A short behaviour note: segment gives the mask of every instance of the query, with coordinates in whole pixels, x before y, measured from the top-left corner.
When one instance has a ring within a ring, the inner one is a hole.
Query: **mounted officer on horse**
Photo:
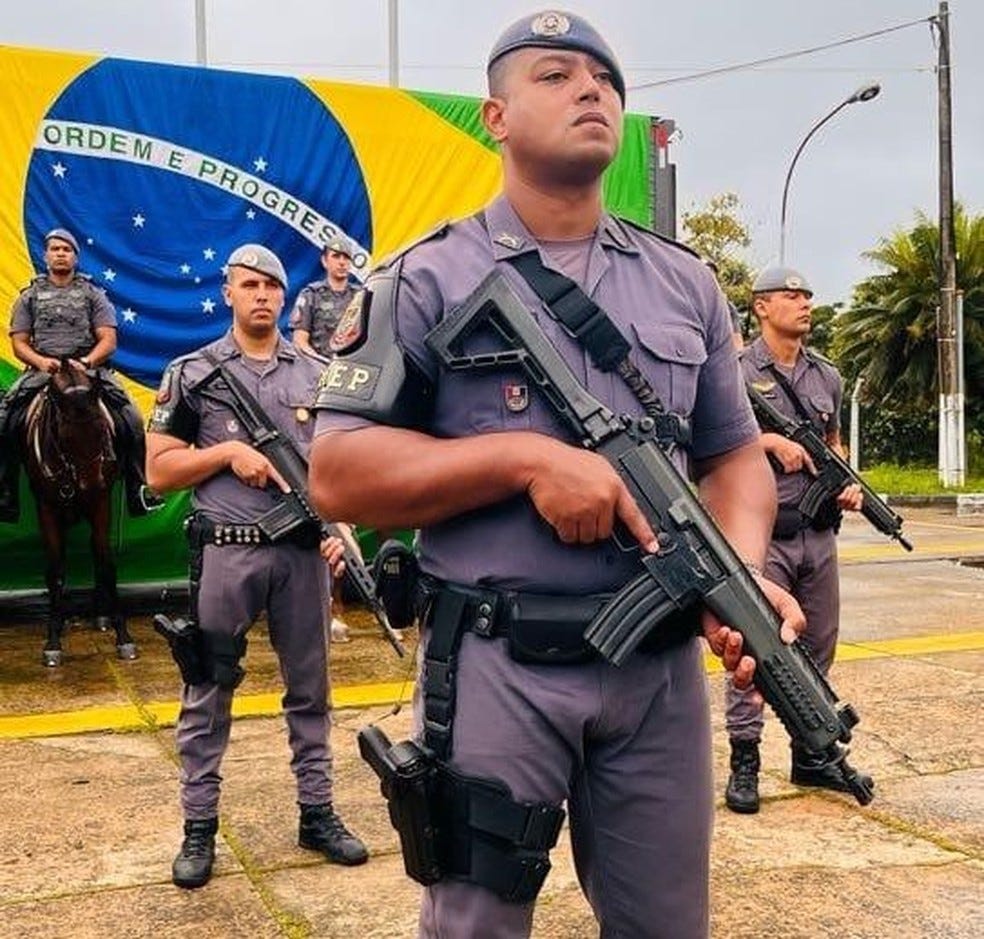
[[[14,355],[28,367],[0,401],[0,521],[16,521],[19,516],[18,491],[20,428],[29,405],[66,358],[97,374],[103,402],[112,416],[116,451],[123,472],[128,510],[132,516],[142,515],[163,503],[144,483],[145,443],[141,414],[105,364],[117,347],[116,313],[105,292],[77,270],[79,246],[71,231],[58,227],[47,234],[44,242],[47,273],[35,278],[14,303],[9,330]]]

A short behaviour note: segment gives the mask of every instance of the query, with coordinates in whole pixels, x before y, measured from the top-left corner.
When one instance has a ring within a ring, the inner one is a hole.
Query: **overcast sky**
[[[786,259],[811,280],[820,302],[847,300],[853,284],[877,270],[860,256],[895,229],[911,227],[917,208],[936,218],[938,201],[936,45],[926,21],[873,39],[752,69],[651,87],[638,86],[815,47],[934,16],[936,0],[690,0],[672,4],[649,0],[572,0],[563,7],[587,16],[609,39],[627,75],[629,109],[675,119],[682,135],[670,152],[678,167],[678,211],[696,208],[721,191],[737,192],[754,242],[746,257],[755,268],[778,259],[781,190],[792,155],[809,128],[867,79],[880,81],[883,92],[874,100],[845,108],[818,132],[804,150],[792,178],[787,213]],[[380,84],[388,82],[388,0],[205,0],[209,66]],[[0,6],[0,43],[92,52],[190,65],[196,61],[195,0],[4,0]],[[474,4],[456,0],[399,0],[399,76],[404,87],[479,95],[484,92],[484,60],[495,36],[512,20],[543,7],[519,0]],[[984,1],[951,0],[955,194],[974,215],[984,211]]]

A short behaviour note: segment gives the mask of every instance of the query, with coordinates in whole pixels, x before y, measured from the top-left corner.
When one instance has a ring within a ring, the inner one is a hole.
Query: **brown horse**
[[[69,527],[84,517],[90,527],[94,577],[94,610],[97,627],[104,629],[111,625],[115,632],[118,658],[135,659],[138,651],[119,608],[115,564],[110,543],[112,487],[118,473],[117,460],[113,445],[112,420],[99,396],[98,380],[93,374],[65,359],[29,407],[24,425],[23,453],[26,470],[35,501],[46,561],[45,579],[48,593],[47,638],[42,655],[43,664],[50,667],[61,665],[61,641],[65,619],[64,591],[66,534]]]

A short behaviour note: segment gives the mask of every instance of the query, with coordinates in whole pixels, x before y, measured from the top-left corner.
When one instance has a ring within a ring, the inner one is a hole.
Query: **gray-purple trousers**
[[[807,623],[800,640],[812,655],[824,675],[828,673],[834,659],[839,631],[839,579],[835,531],[831,529],[820,532],[807,528],[788,539],[773,539],[770,543],[764,572],[766,577],[783,587],[796,598],[803,610]],[[757,741],[761,739],[764,723],[763,704],[753,702],[751,692],[734,688],[730,675],[726,680],[726,726],[730,740]]]
[[[713,808],[709,707],[701,644],[696,639],[657,655],[634,654],[620,669],[601,661],[562,666],[518,664],[508,657],[506,639],[484,639],[467,632],[463,637],[458,662],[451,764],[466,774],[503,780],[518,801],[567,802],[571,840],[578,878],[600,924],[602,937],[702,939],[707,936],[709,856]],[[534,904],[509,904],[486,888],[449,879],[424,890],[418,935],[432,939],[509,939],[530,936]]]
[[[275,546],[205,546],[197,610],[198,622],[202,631],[242,637],[263,610],[267,610],[270,640],[278,658],[285,691],[282,701],[292,754],[291,767],[297,782],[297,802],[317,805],[331,801],[331,753],[328,739],[330,718],[326,623],[327,585],[326,566],[318,551],[287,544]],[[181,762],[181,804],[186,820],[217,817],[221,782],[220,765],[230,737],[232,691],[212,683],[184,686],[175,739]]]

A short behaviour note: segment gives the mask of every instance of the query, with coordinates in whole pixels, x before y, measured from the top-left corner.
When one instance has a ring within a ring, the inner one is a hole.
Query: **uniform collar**
[[[774,365],[780,367],[776,361],[770,348],[762,336],[758,336],[747,348],[746,355],[750,356],[756,367],[761,370]],[[801,347],[797,360],[797,364],[805,360],[812,365],[813,361],[805,347]]]
[[[494,260],[506,260],[532,251],[537,248],[537,241],[529,231],[505,196],[500,194],[486,209],[484,214]],[[611,248],[630,254],[638,254],[638,249],[621,223],[607,212],[603,212],[598,225],[598,241],[603,248]]]

